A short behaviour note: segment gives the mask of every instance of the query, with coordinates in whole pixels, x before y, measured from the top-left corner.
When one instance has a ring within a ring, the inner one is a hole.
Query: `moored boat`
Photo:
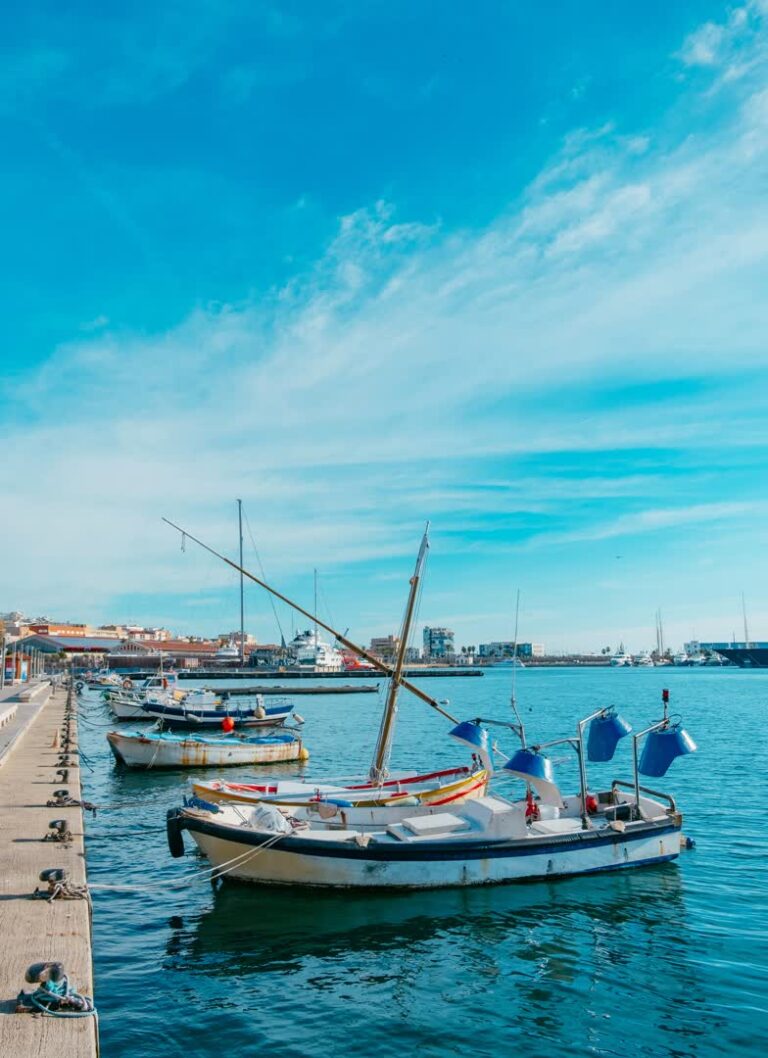
[[[147,700],[142,707],[147,718],[161,721],[168,726],[199,727],[220,727],[225,719],[230,718],[237,727],[266,727],[282,725],[290,716],[294,708],[292,703],[285,699],[275,699],[267,706],[261,704],[249,709],[223,701],[220,706],[213,708],[201,708],[189,707],[186,702],[175,704]]]
[[[125,733],[121,731],[110,731],[106,736],[113,754],[118,761],[131,767],[149,768],[164,767],[217,767],[243,765],[262,765],[307,760],[309,755],[300,738],[293,733],[286,732],[262,736],[241,737],[233,735],[212,736],[186,735],[151,729],[143,732]]]
[[[393,777],[379,784],[367,783],[337,785],[326,782],[288,782],[242,783],[217,780],[193,782],[193,792],[198,797],[212,803],[228,803],[255,804],[264,801],[286,808],[294,808],[306,803],[320,804],[324,801],[336,804],[343,799],[345,807],[361,808],[380,807],[409,807],[411,812],[422,804],[441,808],[449,804],[456,804],[472,796],[480,796],[486,791],[489,775],[486,768],[461,766],[425,774],[415,774]]]

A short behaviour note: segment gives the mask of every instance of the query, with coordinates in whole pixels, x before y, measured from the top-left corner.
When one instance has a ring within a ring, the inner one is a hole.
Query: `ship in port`
[[[756,668],[768,668],[768,642],[751,642],[733,643],[704,643],[700,644],[702,648],[720,655],[736,666],[747,669]]]

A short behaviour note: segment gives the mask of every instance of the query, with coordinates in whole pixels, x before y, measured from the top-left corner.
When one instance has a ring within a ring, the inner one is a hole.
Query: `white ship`
[[[325,671],[342,671],[344,667],[343,654],[333,646],[320,638],[316,631],[307,630],[298,634],[290,643],[290,649],[294,655],[300,668],[304,668]]]
[[[617,667],[632,666],[633,662],[632,656],[626,652],[622,642],[617,650],[611,657],[610,664],[613,667]]]

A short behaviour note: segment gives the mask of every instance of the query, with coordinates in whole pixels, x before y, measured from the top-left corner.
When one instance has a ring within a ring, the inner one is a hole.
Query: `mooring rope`
[[[198,879],[212,882],[223,876],[269,848],[285,835],[278,833],[254,849],[250,849],[217,866],[196,870],[191,874],[174,882],[143,885],[90,883],[88,888],[92,890],[108,890],[134,892],[154,891],[158,889],[181,888],[194,884]]]

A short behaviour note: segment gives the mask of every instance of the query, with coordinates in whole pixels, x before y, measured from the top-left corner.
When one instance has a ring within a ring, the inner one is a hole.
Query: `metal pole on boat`
[[[604,714],[606,710],[600,709],[578,723],[577,728],[577,752],[579,760],[581,791],[582,815],[582,825],[584,829],[589,829],[589,823],[586,804],[587,794],[587,777],[583,735],[585,726],[594,719]]]
[[[257,584],[311,621],[315,622],[349,650],[368,661],[379,671],[389,676],[393,675],[394,669],[375,655],[352,641],[315,615],[311,613],[246,569],[220,553],[175,523],[164,517],[161,519],[181,534],[231,567],[243,573],[245,577]],[[406,678],[401,678],[400,684],[455,725],[459,720],[453,716],[434,699]]]
[[[245,644],[244,637],[244,581],[242,568],[243,564],[243,539],[242,516],[242,500],[238,498],[239,538],[239,551],[240,577],[240,663],[241,671],[244,667],[244,648]]]
[[[664,712],[664,716],[662,720],[657,722],[638,733],[633,736],[633,750],[634,782],[636,802],[636,812],[637,818],[643,819],[640,805],[640,784],[639,775],[638,752],[639,741],[648,734],[654,731],[663,729],[667,727],[669,723],[668,716],[668,691],[663,691]]]
[[[518,658],[518,632],[520,591],[518,588],[516,600],[514,644],[513,650],[512,667],[511,707],[516,719],[516,730],[521,742],[523,750],[526,748],[526,738],[524,724],[517,708],[516,691],[516,677]]]

